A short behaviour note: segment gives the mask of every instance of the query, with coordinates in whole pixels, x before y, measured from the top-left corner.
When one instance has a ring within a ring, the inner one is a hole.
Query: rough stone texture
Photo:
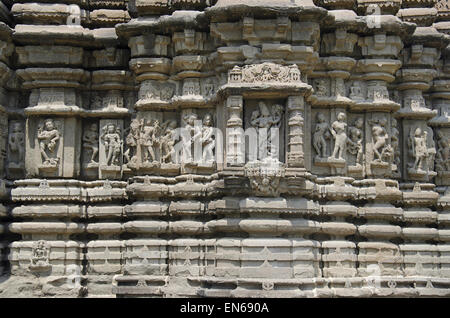
[[[0,8],[0,272],[0,297],[218,297],[399,297],[450,296],[450,8],[447,0],[268,0],[41,0],[2,1]],[[259,132],[276,127],[279,134],[266,145],[248,131]],[[241,146],[253,137],[257,146],[254,151]],[[176,135],[181,126],[189,135]],[[200,139],[200,152],[194,145]]]

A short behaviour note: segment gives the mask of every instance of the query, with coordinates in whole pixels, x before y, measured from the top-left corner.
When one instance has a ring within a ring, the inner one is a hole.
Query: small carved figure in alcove
[[[19,122],[14,122],[11,126],[11,131],[9,134],[8,142],[10,154],[9,158],[10,162],[18,166],[23,165],[24,155],[24,149],[25,137],[22,124]]]
[[[418,126],[412,134],[412,128],[410,135],[408,145],[412,150],[412,155],[414,159],[413,169],[417,171],[424,171],[424,166],[427,162],[428,155],[427,146],[427,131],[422,132],[422,129]]]
[[[196,113],[191,113],[184,116],[185,125],[181,136],[182,142],[182,163],[189,163],[193,162],[192,153],[192,148],[193,140],[201,136],[201,132],[196,131],[194,124],[198,117]]]
[[[175,153],[174,145],[175,143],[175,131],[177,127],[177,122],[174,120],[168,120],[162,124],[162,129],[164,132],[161,138],[160,144],[161,160],[162,163],[174,163],[173,156]]]
[[[257,130],[258,134],[258,159],[262,160],[268,157],[276,158],[278,155],[278,149],[276,143],[272,143],[272,133],[271,128],[280,128],[283,110],[282,106],[277,104],[272,107],[271,112],[268,106],[263,102],[258,102],[259,109],[253,112],[251,118],[251,125]],[[267,130],[261,134],[261,129]],[[265,134],[266,138],[262,138]]]
[[[152,124],[148,123],[144,126],[144,129],[142,137],[142,144],[144,147],[144,162],[151,163],[149,162],[157,163],[156,150],[159,146],[159,137],[161,133],[161,128],[159,120],[155,119]]]
[[[101,139],[105,147],[106,163],[108,166],[112,166],[119,165],[119,160],[121,151],[121,147],[122,143],[120,134],[121,134],[119,127],[112,123],[103,126],[103,133]]]
[[[334,147],[332,155],[331,154],[330,159],[335,160],[335,159],[344,160],[343,155],[345,153],[345,149],[347,141],[347,136],[346,131],[347,125],[345,121],[346,117],[345,113],[341,112],[337,114],[337,120],[333,122],[332,127],[331,125],[330,131],[334,139]]]
[[[364,98],[362,92],[362,90],[361,85],[359,81],[355,81],[351,87],[350,89],[350,93],[349,97],[354,100],[363,100]]]
[[[438,130],[436,134],[437,138],[437,146],[438,150],[436,154],[436,170],[439,171],[450,171],[450,147],[448,137],[445,136],[443,132]]]
[[[389,138],[386,128],[387,120],[384,118],[381,119],[376,121],[371,121],[372,126],[373,152],[374,156],[373,158],[375,162],[387,162],[392,156],[392,147],[386,143]]]
[[[127,163],[136,163],[137,161],[137,150],[139,146],[140,140],[140,135],[142,126],[142,122],[137,119],[133,119],[130,124],[130,129],[128,135],[127,133],[126,141],[127,149],[124,153],[124,157]]]
[[[210,114],[206,114],[203,119],[202,136],[202,145],[203,149],[202,156],[202,161],[205,163],[210,163],[214,162],[214,155],[215,141],[213,137],[214,130],[213,126],[213,122],[212,115]]]
[[[394,118],[392,118],[391,135],[391,143],[393,155],[393,162],[395,165],[393,170],[399,173],[400,165],[400,155],[401,157],[400,148],[400,134],[398,129],[397,128],[397,120]]]
[[[328,95],[328,90],[327,88],[325,79],[319,78],[314,81],[316,93],[317,96],[324,97]]]
[[[205,81],[204,88],[204,95],[205,97],[209,97],[213,95],[214,91],[214,83],[212,79],[210,78],[209,78]]]
[[[92,153],[91,154],[89,162],[91,164],[97,164],[98,162],[96,161],[98,153],[98,146],[99,138],[98,127],[96,123],[92,123],[87,131],[84,132],[83,139],[83,148],[84,148]]]
[[[363,132],[362,130],[364,125],[364,121],[362,117],[358,117],[355,121],[353,126],[351,126],[349,130],[348,147],[348,152],[355,156],[356,156],[355,163],[357,165],[362,165],[363,155]]]
[[[326,139],[329,139],[331,137],[329,131],[329,126],[327,122],[323,113],[319,112],[316,117],[317,122],[315,126],[315,130],[313,136],[313,146],[316,152],[318,157],[323,158],[327,157],[327,144]]]
[[[38,240],[40,241],[35,242],[33,246],[31,255],[29,268],[31,271],[35,271],[39,272],[46,271],[51,269],[51,266],[49,262],[49,255],[50,253],[49,248],[50,250],[48,243],[43,240]]]
[[[60,137],[60,133],[55,126],[53,119],[47,119],[44,121],[44,125],[39,127],[37,137],[39,141],[40,152],[42,157],[43,165],[55,166],[59,163],[59,159],[56,155],[59,141]]]

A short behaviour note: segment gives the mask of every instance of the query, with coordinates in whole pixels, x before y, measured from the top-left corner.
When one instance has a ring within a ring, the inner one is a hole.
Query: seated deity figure
[[[170,162],[174,163],[174,159],[175,151],[174,147],[175,143],[175,138],[177,123],[175,120],[169,120],[162,124],[162,129],[164,132],[161,137],[160,145],[161,159],[161,163],[170,163]]]
[[[319,112],[316,117],[317,123],[316,123],[314,132],[313,137],[313,146],[316,152],[318,157],[325,158],[326,156],[327,150],[327,146],[326,139],[330,139],[329,130],[329,126],[327,122],[323,113]]]
[[[204,118],[203,117],[202,138],[202,145],[203,149],[202,156],[202,161],[206,163],[210,163],[214,162],[214,155],[215,141],[213,137],[214,132],[214,128],[212,127],[213,123],[213,120],[211,114],[206,114]]]
[[[122,143],[120,134],[120,130],[115,124],[111,123],[106,125],[103,129],[103,133],[101,139],[105,147],[106,163],[108,166],[119,165],[119,158],[121,151],[121,147]]]
[[[98,144],[99,140],[98,127],[96,123],[92,123],[94,124],[91,124],[88,130],[84,132],[83,137],[83,147],[88,150],[91,151],[90,162],[91,164],[95,164],[97,163],[96,158],[98,154]]]
[[[21,164],[23,162],[24,158],[24,149],[25,137],[23,129],[22,124],[18,122],[14,122],[12,126],[11,132],[9,134],[8,143],[11,154],[15,154],[14,158],[14,162],[17,164]]]
[[[363,118],[360,117],[355,121],[354,126],[350,127],[348,143],[349,148],[348,150],[351,154],[356,155],[356,157],[355,161],[356,165],[361,165],[362,163],[363,151],[363,134],[362,130],[363,128],[364,122]]]
[[[33,248],[31,260],[31,264],[37,266],[43,266],[48,264],[48,256],[49,252],[47,247],[46,246],[45,241],[42,240],[37,242],[35,247]]]
[[[39,141],[40,152],[43,160],[43,165],[49,165],[54,166],[59,162],[59,158],[56,157],[57,144],[60,138],[60,133],[56,128],[53,119],[47,119],[44,123],[44,127],[39,127],[37,137]]]
[[[347,141],[347,136],[346,131],[347,125],[345,122],[346,116],[342,111],[337,116],[337,120],[333,122],[331,128],[329,129],[335,141],[332,155],[328,158],[335,160],[334,159],[344,160],[343,156],[345,149]]]

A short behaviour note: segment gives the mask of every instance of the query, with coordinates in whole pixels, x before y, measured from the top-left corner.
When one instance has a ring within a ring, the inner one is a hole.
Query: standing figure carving
[[[412,156],[414,159],[413,169],[420,172],[424,171],[424,164],[427,165],[427,160],[429,156],[427,146],[427,132],[422,130],[419,126],[414,131],[414,133],[412,128],[411,131],[408,142],[408,146],[411,147]],[[428,167],[425,167],[426,168],[428,171]]]
[[[315,130],[313,136],[313,146],[316,152],[318,157],[323,158],[327,157],[327,144],[326,139],[330,138],[329,126],[327,122],[323,113],[319,112],[316,117],[317,122],[315,126]]]
[[[83,148],[84,148],[91,152],[91,154],[89,162],[91,164],[95,164],[99,163],[96,160],[98,154],[99,146],[98,147],[99,138],[98,127],[96,123],[92,123],[87,131],[84,132],[83,137]]]
[[[349,130],[348,148],[348,152],[355,156],[356,156],[355,163],[357,165],[362,165],[363,157],[363,132],[362,130],[364,125],[364,121],[362,117],[360,117],[355,120],[354,126],[351,126]]]
[[[39,143],[40,151],[43,162],[43,165],[56,166],[59,162],[59,158],[56,156],[58,145],[60,138],[60,133],[56,127],[53,119],[47,119],[44,121],[44,125],[39,127],[37,136]]]
[[[105,147],[106,163],[109,166],[114,166],[119,165],[119,161],[121,150],[122,141],[121,140],[120,129],[115,124],[111,123],[103,126],[103,133],[101,139]]]
[[[24,160],[24,154],[25,136],[21,122],[14,122],[11,127],[11,130],[9,134],[8,142],[10,154],[10,163],[12,162],[17,165],[21,165]]]
[[[441,171],[450,171],[450,147],[448,138],[440,131],[438,130],[436,136],[437,134],[437,146],[436,161],[435,159],[436,165],[436,170]]]
[[[392,148],[387,142],[389,138],[386,128],[387,121],[385,117],[381,119],[376,121],[371,121],[372,126],[373,152],[373,160],[376,162],[387,162],[392,156]]]
[[[169,120],[162,124],[162,129],[164,132],[161,138],[160,144],[161,160],[162,163],[174,163],[174,157],[175,151],[174,147],[175,143],[175,131],[177,127],[177,122],[174,120]]]
[[[397,120],[394,118],[392,118],[392,126],[391,130],[392,132],[391,141],[391,145],[393,150],[394,164],[396,165],[397,169],[398,170],[400,166],[400,149],[399,145],[400,141],[400,134],[397,128]]]
[[[159,148],[159,140],[158,138],[161,132],[160,122],[157,118],[153,122],[153,126],[151,123],[147,123],[143,128],[142,140],[142,144],[144,147],[144,162],[148,163],[152,162],[155,163],[158,161],[156,155],[156,149]]]
[[[331,125],[330,131],[333,137],[334,141],[334,148],[330,159],[334,160],[335,159],[344,160],[343,156],[345,149],[347,141],[347,135],[346,133],[347,125],[345,121],[346,120],[346,116],[343,112],[339,112],[337,116],[337,120],[333,122],[332,127]]]
[[[192,150],[193,141],[194,141],[201,136],[201,132],[195,131],[199,128],[195,128],[194,124],[197,119],[197,114],[193,113],[185,115],[184,119],[186,123],[183,132],[181,136],[182,140],[182,163],[193,163]]]
[[[212,115],[210,114],[206,114],[203,119],[202,134],[202,162],[206,163],[210,163],[214,162],[214,155],[215,141],[213,137],[214,132]]]
[[[278,129],[280,128],[283,110],[282,106],[277,104],[272,107],[272,111],[270,111],[268,107],[263,101],[258,104],[259,108],[260,109],[253,111],[251,118],[251,126],[255,128],[258,133],[258,159],[261,160],[270,157],[278,159],[278,143],[279,142],[275,141],[276,136],[272,136],[272,128]],[[274,132],[278,133],[277,134],[279,137],[279,130]]]
[[[140,145],[140,135],[142,126],[142,122],[137,119],[133,119],[130,124],[129,133],[128,132],[125,142],[126,140],[127,149],[124,154],[124,157],[127,163],[136,163],[138,156],[138,149]]]

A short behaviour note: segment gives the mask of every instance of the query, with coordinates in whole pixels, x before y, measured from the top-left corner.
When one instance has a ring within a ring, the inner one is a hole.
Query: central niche
[[[278,158],[279,162],[285,163],[285,130],[286,132],[285,107],[286,103],[285,99],[246,99],[244,102],[244,119],[245,141],[245,156],[246,162],[259,161],[269,157],[274,159]]]

